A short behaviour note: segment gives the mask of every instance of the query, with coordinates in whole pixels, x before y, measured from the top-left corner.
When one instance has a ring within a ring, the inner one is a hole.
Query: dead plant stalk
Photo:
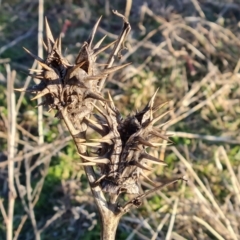
[[[13,229],[14,213],[14,206],[15,202],[16,194],[14,183],[14,162],[12,159],[14,158],[15,150],[15,144],[16,126],[16,122],[15,101],[15,96],[13,87],[16,74],[15,70],[11,72],[10,66],[8,63],[6,66],[7,77],[8,83],[7,88],[8,98],[7,96],[8,110],[8,186],[9,190],[8,197],[8,207],[7,228],[7,240],[12,240]]]
[[[47,52],[47,56],[45,60],[41,57],[35,55],[25,49],[40,65],[41,69],[35,70],[36,74],[31,76],[40,80],[40,83],[32,87],[17,90],[30,92],[37,95],[32,99],[46,98],[41,105],[45,105],[52,109],[57,110],[56,116],[64,121],[73,139],[82,161],[79,165],[83,165],[99,212],[102,226],[101,239],[108,240],[115,239],[116,230],[121,217],[131,208],[140,206],[145,197],[182,178],[173,179],[159,185],[150,180],[144,172],[152,170],[147,166],[148,162],[160,165],[166,165],[163,161],[151,155],[145,150],[149,147],[155,147],[162,146],[163,141],[169,141],[168,136],[160,129],[156,128],[154,124],[161,120],[169,111],[159,116],[154,116],[157,111],[166,104],[154,106],[157,90],[146,106],[140,111],[124,119],[115,105],[109,92],[107,100],[101,95],[101,91],[109,74],[128,66],[130,64],[125,64],[118,66],[112,66],[115,60],[119,58],[121,50],[125,48],[125,41],[131,28],[127,19],[116,11],[112,12],[123,19],[123,28],[117,40],[100,48],[105,36],[93,47],[93,40],[101,18],[97,21],[89,38],[82,46],[74,64],[70,64],[63,56],[61,50],[61,37],[54,39],[47,21],[45,20],[47,40],[43,45]],[[104,69],[100,69],[96,61],[99,54],[110,47],[113,47]],[[140,175],[154,184],[154,188],[140,195],[139,181]],[[123,193],[137,195],[124,204],[120,204],[119,198]],[[102,137],[98,139],[88,139],[87,128],[92,129]],[[35,230],[35,234],[39,234],[32,214],[30,217]],[[98,166],[100,170],[100,176],[94,167]],[[32,196],[28,196],[31,204]],[[97,113],[93,114],[95,108]]]

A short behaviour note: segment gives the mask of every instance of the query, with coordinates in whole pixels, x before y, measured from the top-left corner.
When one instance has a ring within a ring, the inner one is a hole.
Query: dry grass
[[[72,2],[65,2],[64,8],[57,2],[55,6],[47,2],[44,7],[52,26],[56,23],[56,30],[63,26],[62,33],[67,33],[62,42],[68,47],[68,57],[72,59],[72,53],[77,53],[80,43],[86,38],[99,13],[104,15],[100,31],[101,35],[110,30],[109,38],[115,38],[113,31],[117,25],[110,15],[106,17],[111,7],[127,14],[132,25],[132,32],[127,43],[128,51],[124,52],[120,62],[130,61],[134,63],[117,75],[110,77],[107,86],[110,90],[118,107],[125,116],[138,108],[148,101],[159,86],[158,103],[169,101],[172,109],[165,129],[173,135],[174,145],[163,148],[153,154],[165,158],[170,168],[159,168],[151,178],[158,182],[164,182],[166,178],[184,176],[189,181],[168,188],[160,192],[158,196],[151,196],[140,209],[134,210],[122,219],[117,239],[240,239],[240,170],[239,166],[240,156],[240,89],[239,62],[240,50],[238,18],[240,12],[239,2],[215,1],[188,1],[179,1],[150,1],[148,6],[141,1],[128,1],[127,9],[120,1],[109,7],[109,1],[94,2],[79,6]],[[10,69],[16,69],[15,86],[20,86],[23,78],[19,70],[26,70],[31,64],[25,53],[21,50],[20,46],[27,46],[36,54],[37,44],[31,39],[36,39],[37,13],[38,1],[20,2],[12,1],[12,5],[7,3],[2,3],[5,19],[2,16],[0,51],[1,110],[0,127],[1,146],[0,173],[1,198],[0,207],[5,223],[11,218],[7,209],[7,174],[11,161],[15,161],[14,169],[15,187],[17,191],[13,227],[20,239],[33,239],[40,233],[43,239],[50,239],[54,236],[63,239],[96,239],[99,230],[96,225],[96,217],[91,195],[81,170],[75,164],[76,155],[67,135],[65,127],[57,123],[52,114],[45,112],[43,120],[45,143],[40,146],[37,131],[37,114],[27,96],[17,97],[16,110],[17,114],[15,144],[12,149],[6,150],[14,135],[13,128],[14,115],[9,113],[12,108],[7,108],[6,96],[11,97],[11,88],[7,89],[7,79],[15,74]],[[6,226],[0,223],[0,237],[5,236]],[[149,187],[148,183],[143,181],[144,186]],[[12,160],[7,162],[7,156]]]

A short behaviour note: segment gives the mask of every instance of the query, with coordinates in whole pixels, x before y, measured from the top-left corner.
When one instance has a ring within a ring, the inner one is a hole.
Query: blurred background
[[[73,63],[83,42],[87,40],[91,30],[98,18],[102,18],[95,41],[107,34],[105,44],[117,38],[122,29],[122,20],[111,12],[117,10],[128,18],[132,29],[125,44],[126,48],[115,64],[133,62],[121,72],[109,77],[105,89],[110,91],[116,104],[124,117],[143,107],[158,88],[157,105],[169,100],[170,113],[163,121],[170,121],[163,128],[172,135],[173,144],[166,147],[154,150],[154,154],[167,162],[168,166],[163,168],[154,166],[155,172],[148,177],[158,184],[170,178],[183,176],[189,181],[175,184],[148,198],[140,208],[134,209],[123,217],[119,226],[116,239],[177,239],[240,239],[240,59],[240,1],[222,0],[114,0],[63,1],[11,0],[0,2],[0,211],[0,239],[6,239],[7,225],[11,223],[13,230],[13,239],[26,240],[36,239],[49,240],[54,238],[61,240],[100,239],[100,228],[98,215],[91,192],[82,167],[77,165],[79,159],[74,145],[63,123],[54,117],[54,113],[44,108],[39,119],[36,101],[31,101],[30,94],[14,92],[13,89],[33,84],[34,80],[26,76],[29,68],[37,68],[31,57],[23,50],[23,46],[35,54],[41,54],[41,20],[41,16],[46,16],[55,37],[62,36],[64,56]],[[152,188],[150,183],[142,180],[142,191]],[[44,143],[38,136],[40,123],[43,127]],[[106,61],[107,53],[101,55],[98,62]],[[9,197],[9,188],[13,194]]]

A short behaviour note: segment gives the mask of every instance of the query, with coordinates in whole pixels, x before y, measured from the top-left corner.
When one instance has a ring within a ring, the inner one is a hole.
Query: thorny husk
[[[39,64],[43,68],[40,70],[31,70],[36,72],[33,77],[42,81],[40,83],[27,89],[16,89],[20,91],[27,91],[36,95],[33,99],[44,97],[43,105],[47,106],[49,110],[56,109],[56,117],[63,119],[74,140],[87,175],[96,202],[100,213],[102,224],[102,239],[114,239],[115,233],[120,217],[133,206],[139,206],[141,203],[141,199],[169,184],[179,179],[174,179],[165,184],[157,186],[154,182],[150,180],[144,172],[151,171],[147,164],[148,162],[160,165],[166,165],[164,161],[148,154],[147,148],[161,146],[164,140],[169,141],[169,137],[160,129],[153,125],[163,118],[168,112],[154,118],[155,113],[165,104],[155,107],[154,102],[157,92],[153,95],[151,99],[144,109],[123,119],[109,93],[107,101],[101,93],[101,89],[108,74],[115,72],[127,66],[128,64],[112,67],[112,63],[124,46],[124,41],[130,30],[130,25],[121,14],[113,12],[124,19],[124,24],[123,29],[117,40],[101,48],[104,37],[95,45],[93,45],[93,39],[101,19],[97,21],[89,38],[82,46],[77,56],[74,64],[69,63],[66,58],[62,55],[61,46],[61,37],[54,39],[47,21],[45,21],[46,31],[46,42],[44,46],[47,53],[47,57],[42,59],[25,49]],[[110,47],[114,47],[105,68],[100,69],[96,61],[99,54]],[[140,194],[139,185],[140,175],[153,183],[154,188],[146,193]],[[128,202],[124,206],[120,206],[117,200],[121,193],[134,194],[138,196]],[[87,127],[91,128],[101,136],[101,138],[88,140],[86,133]],[[96,178],[96,171],[93,166],[99,167],[101,175]],[[109,201],[106,200],[102,191],[110,195]],[[95,153],[90,155],[91,149],[95,149]],[[112,219],[113,226],[109,223],[109,218]],[[95,107],[97,114],[92,113]],[[95,120],[91,119],[94,115]]]

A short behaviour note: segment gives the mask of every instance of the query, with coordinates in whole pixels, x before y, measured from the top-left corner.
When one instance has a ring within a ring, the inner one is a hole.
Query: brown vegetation
[[[240,159],[239,134],[240,119],[239,56],[239,2],[232,3],[216,1],[192,1],[150,1],[148,6],[140,1],[127,1],[126,9],[117,2],[114,8],[124,12],[132,26],[132,31],[124,45],[129,49],[121,52],[122,58],[115,59],[118,65],[128,62],[133,63],[114,75],[110,75],[106,89],[111,93],[115,106],[123,116],[143,108],[159,87],[155,100],[157,105],[169,100],[170,116],[166,115],[163,122],[168,121],[163,127],[167,135],[171,134],[174,144],[151,150],[151,156],[165,160],[169,167],[154,168],[147,177],[156,183],[166,183],[169,179],[184,176],[189,182],[170,186],[144,200],[144,206],[132,211],[121,219],[116,239],[239,239],[240,173],[238,163]],[[31,63],[19,46],[24,46],[36,53],[37,45],[29,36],[36,32],[36,19],[38,3],[34,1],[24,2],[3,3],[1,30],[2,34],[0,51],[1,55],[1,118],[0,122],[1,154],[0,166],[1,196],[0,207],[5,224],[0,225],[0,239],[7,231],[11,240],[11,225],[14,231],[14,239],[50,239],[55,236],[61,239],[96,239],[100,232],[97,228],[95,210],[90,192],[83,174],[83,170],[78,166],[78,157],[65,127],[54,119],[54,114],[43,111],[43,117],[34,110],[34,105],[23,92],[16,97],[12,87],[22,87],[23,78],[19,70],[27,70]],[[64,2],[64,7],[57,3],[53,6],[46,1],[44,14],[48,17],[51,26],[55,25],[62,33],[64,46],[69,47],[67,58],[71,61],[79,50],[78,41],[83,42],[87,37],[95,19],[100,14],[104,15],[99,31],[102,35],[108,33],[105,29],[110,29],[109,38],[115,40],[120,31],[119,21],[110,14],[109,1],[101,2],[90,1],[87,5],[78,6],[73,2]],[[141,179],[142,192],[153,187],[148,181]],[[25,80],[25,88],[28,87],[31,77]],[[106,58],[106,54],[101,54],[100,60]],[[58,31],[54,29],[52,34],[56,36]],[[32,69],[37,68],[34,62]]]

